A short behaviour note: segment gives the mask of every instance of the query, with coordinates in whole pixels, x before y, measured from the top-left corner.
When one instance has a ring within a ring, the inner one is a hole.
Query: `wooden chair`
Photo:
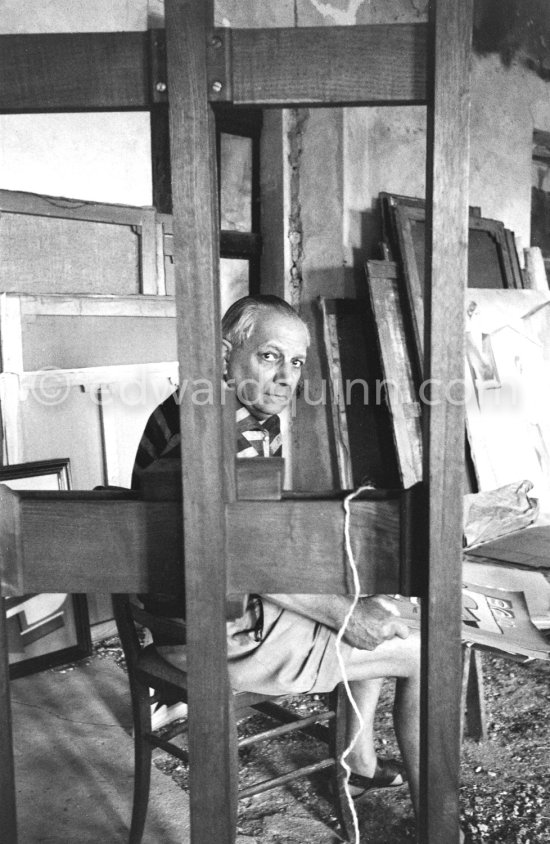
[[[152,615],[139,607],[126,595],[113,595],[113,609],[128,671],[133,712],[135,763],[133,806],[129,843],[141,844],[148,806],[153,747],[158,747],[188,764],[188,754],[172,740],[186,731],[187,725],[181,722],[173,724],[160,734],[151,732],[151,704],[165,695],[187,702],[187,674],[164,659],[153,644],[143,644],[138,630],[145,628],[162,638],[185,647],[185,624]],[[345,689],[341,683],[328,697],[328,709],[305,717],[299,716],[282,705],[284,699],[246,692],[235,692],[231,698],[234,715],[232,745],[238,749],[297,730],[319,739],[328,745],[328,755],[319,761],[254,784],[239,791],[235,798],[247,797],[284,785],[300,777],[306,777],[325,769],[331,769],[335,806],[345,839],[353,840],[353,819],[344,789],[345,773],[339,759],[345,748]],[[261,713],[276,721],[276,726],[237,741],[236,722],[242,718],[255,712]],[[236,798],[233,823],[236,829]],[[151,697],[151,688],[156,693]]]

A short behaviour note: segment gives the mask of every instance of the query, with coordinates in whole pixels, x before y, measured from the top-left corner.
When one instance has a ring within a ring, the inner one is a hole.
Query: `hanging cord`
[[[355,844],[360,844],[360,835],[357,815],[353,799],[350,792],[348,783],[351,770],[345,759],[353,749],[365,725],[364,720],[352,694],[341,650],[341,642],[360,597],[360,582],[351,544],[350,529],[350,503],[353,499],[364,491],[373,488],[371,484],[361,486],[347,495],[343,502],[344,512],[344,541],[347,560],[352,574],[354,593],[352,602],[336,638],[336,652],[343,683],[349,700],[358,720],[359,728],[348,746],[343,753],[340,762],[346,772],[345,791],[353,821],[355,837]]]

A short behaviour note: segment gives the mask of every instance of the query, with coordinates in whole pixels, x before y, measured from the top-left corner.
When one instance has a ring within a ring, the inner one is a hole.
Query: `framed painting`
[[[8,597],[3,601],[7,624],[10,677],[15,678],[73,661],[90,654],[92,647],[86,595],[52,594],[30,594]],[[70,462],[68,458],[14,464],[0,468],[0,482],[15,490],[61,490],[70,488]]]
[[[389,243],[389,252],[400,266],[404,285],[408,297],[415,343],[416,365],[421,373],[423,365],[424,313],[423,301],[424,291],[426,216],[424,199],[387,194],[381,194],[383,234]],[[505,228],[503,222],[482,217],[478,208],[471,207],[469,217],[468,258],[468,287],[484,289],[522,289],[523,283],[513,233]]]

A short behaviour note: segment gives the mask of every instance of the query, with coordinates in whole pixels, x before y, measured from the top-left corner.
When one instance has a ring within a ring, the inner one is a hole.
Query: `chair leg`
[[[487,737],[486,717],[482,665],[482,656],[479,650],[467,645],[463,645],[463,666],[461,708],[461,742],[464,734],[478,741],[484,741]]]
[[[346,774],[344,767],[340,764],[340,760],[347,746],[346,725],[347,697],[344,685],[340,683],[330,695],[330,707],[335,713],[335,718],[329,722],[329,749],[336,761],[333,776],[333,785],[335,809],[346,841],[355,841],[355,828],[353,815],[345,788]]]
[[[152,746],[147,736],[151,728],[151,718],[150,695],[148,688],[139,687],[132,689],[132,700],[134,731],[134,792],[129,844],[141,844],[144,829],[148,806],[150,787],[152,756]]]

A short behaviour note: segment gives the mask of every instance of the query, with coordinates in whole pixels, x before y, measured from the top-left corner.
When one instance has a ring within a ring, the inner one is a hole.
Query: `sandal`
[[[393,788],[401,786],[406,783],[407,779],[405,768],[401,762],[395,759],[387,759],[378,757],[375,771],[373,777],[368,777],[352,772],[349,777],[348,783],[352,797],[358,799],[368,792],[372,790],[383,788]]]

